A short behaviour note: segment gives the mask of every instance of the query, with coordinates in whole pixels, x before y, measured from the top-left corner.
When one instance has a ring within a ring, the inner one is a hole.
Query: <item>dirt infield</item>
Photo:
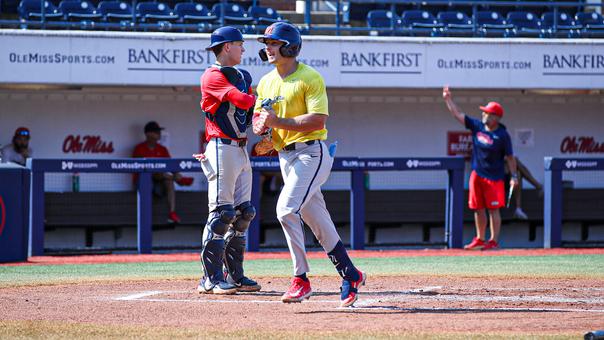
[[[264,277],[258,280],[263,286],[263,292],[230,296],[200,295],[195,290],[196,281],[190,280],[167,280],[148,282],[106,282],[64,285],[16,287],[0,289],[1,320],[17,321],[22,320],[159,327],[194,327],[210,332],[244,331],[256,334],[297,330],[302,335],[311,335],[330,330],[347,332],[358,337],[387,333],[392,335],[422,332],[437,335],[445,330],[449,333],[473,334],[492,333],[501,334],[566,335],[579,336],[587,331],[604,327],[604,280],[570,279],[469,278],[434,276],[386,277],[370,277],[355,308],[338,309],[339,292],[339,280],[334,277],[320,277],[312,279],[314,294],[306,303],[285,305],[278,300],[288,285],[288,279]]]

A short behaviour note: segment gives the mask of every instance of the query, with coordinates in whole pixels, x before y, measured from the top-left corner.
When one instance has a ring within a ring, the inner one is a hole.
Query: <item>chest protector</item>
[[[227,101],[222,103],[213,115],[208,112],[204,112],[207,119],[211,121],[219,127],[222,132],[232,139],[237,140],[246,139],[246,130],[251,123],[253,112],[253,106],[248,110],[238,108],[233,104]],[[213,65],[210,67],[217,67],[224,74],[228,81],[240,91],[247,94],[252,82],[252,77],[247,71],[233,67],[228,67],[217,65]]]

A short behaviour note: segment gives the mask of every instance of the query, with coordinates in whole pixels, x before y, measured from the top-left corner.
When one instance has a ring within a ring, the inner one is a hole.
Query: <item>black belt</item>
[[[216,139],[218,143],[220,143],[228,145],[236,145],[240,147],[245,147],[247,143],[247,140],[239,140],[239,141],[226,138],[214,138]]]
[[[283,150],[288,151],[292,151],[296,150],[296,144],[301,144],[312,145],[319,142],[318,140],[312,140],[301,143],[294,143],[287,145],[284,148],[283,146]]]

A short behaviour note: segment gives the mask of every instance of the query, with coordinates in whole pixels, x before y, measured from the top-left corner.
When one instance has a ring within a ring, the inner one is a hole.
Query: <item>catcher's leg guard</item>
[[[256,213],[254,206],[249,201],[243,203],[237,207],[238,212],[240,213],[233,223],[233,227],[229,229],[225,237],[225,254],[224,263],[227,271],[233,281],[238,283],[243,277],[243,262],[246,243],[246,237],[245,233],[247,230]]]
[[[224,254],[224,247],[225,245],[224,236],[228,229],[230,224],[233,223],[236,217],[236,213],[232,205],[222,205],[210,213],[207,223],[204,230],[203,239],[203,246],[201,254],[201,259],[205,275],[213,284],[224,280],[222,270],[222,266]]]

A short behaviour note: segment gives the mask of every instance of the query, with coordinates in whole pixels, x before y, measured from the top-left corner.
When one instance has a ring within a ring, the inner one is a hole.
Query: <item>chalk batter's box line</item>
[[[589,313],[604,313],[604,309],[551,308],[520,307],[478,308],[454,308],[440,307],[420,308],[372,305],[381,302],[397,302],[408,301],[409,296],[409,292],[400,292],[406,297],[401,297],[385,296],[379,299],[361,299],[357,302],[355,307],[349,308],[342,308],[348,310],[384,310],[414,312],[445,311],[457,312],[461,311],[494,312],[566,312]],[[222,303],[226,304],[239,303],[270,304],[284,304],[278,300],[220,299],[209,299],[205,300],[191,299],[150,298],[150,296],[165,294],[195,294],[190,291],[148,291],[112,298],[112,300],[123,301],[158,302],[183,303]],[[319,300],[311,298],[302,302],[306,304],[310,303],[317,304],[339,305],[339,300]],[[424,299],[434,299],[437,295],[427,295],[421,297]],[[517,301],[526,301],[521,299],[517,299]]]

